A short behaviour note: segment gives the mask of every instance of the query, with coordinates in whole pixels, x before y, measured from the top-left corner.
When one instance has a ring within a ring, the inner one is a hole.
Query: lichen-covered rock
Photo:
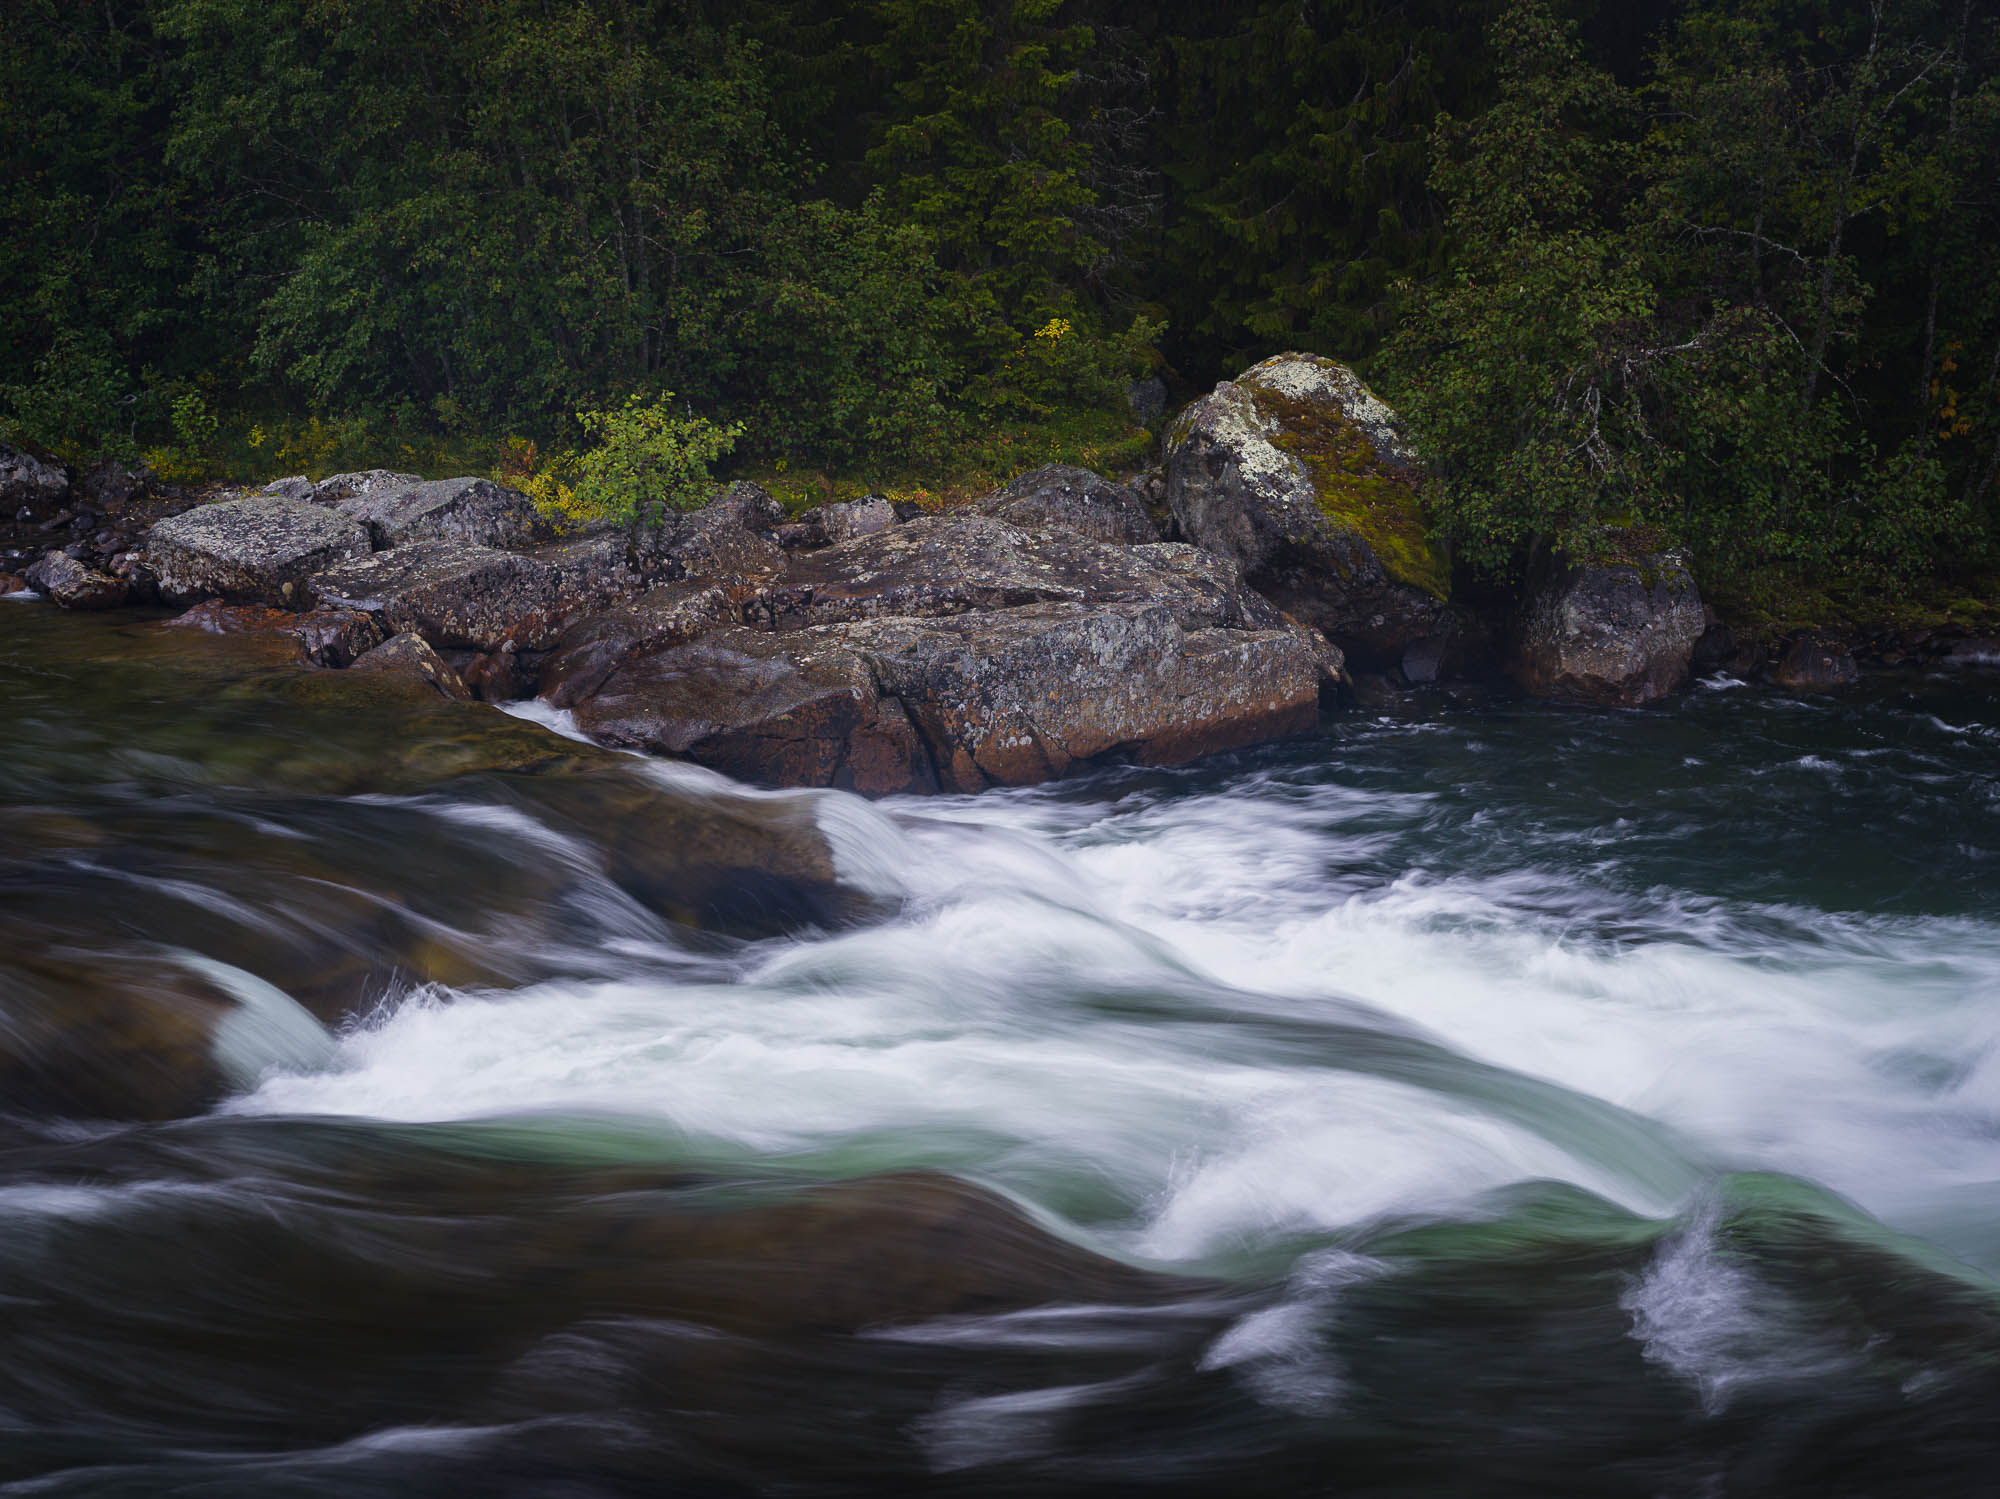
[[[869,660],[881,694],[897,699],[930,750],[940,785],[969,792],[994,784],[1020,785],[1058,777],[1080,763],[1114,754],[1166,765],[1309,730],[1316,724],[1324,677],[1323,647],[1305,629],[1184,629],[1169,608],[1134,602],[1094,606],[1060,602],[936,619],[884,619],[834,627],[827,633]]]
[[[1806,633],[1789,642],[1773,669],[1773,678],[1781,686],[1798,691],[1829,691],[1853,685],[1859,681],[1860,671],[1852,653],[1841,642],[1822,634]]]
[[[423,541],[451,541],[496,548],[524,547],[554,539],[554,531],[525,496],[481,478],[456,478],[400,485],[362,482],[364,476],[351,476],[355,486],[333,506],[337,512],[365,525],[377,550]]]
[[[188,604],[207,597],[284,607],[306,607],[303,585],[315,574],[368,555],[372,547],[366,527],[318,505],[296,501],[254,498],[201,505],[157,523],[148,534],[144,557],[162,598],[170,604]]]
[[[58,464],[7,444],[0,444],[0,520],[12,519],[23,509],[36,520],[60,508],[69,493],[69,476]]]
[[[75,610],[90,611],[116,608],[127,603],[131,590],[126,579],[94,570],[62,552],[51,551],[26,571],[27,582],[61,607]]]
[[[1629,561],[1578,566],[1548,565],[1532,583],[1513,665],[1517,681],[1536,696],[1611,706],[1635,706],[1654,701],[1682,687],[1688,678],[1693,648],[1706,629],[1703,605],[1681,554],[1669,552],[1638,556]]]
[[[595,550],[562,543],[544,552],[518,553],[451,541],[416,542],[353,560],[316,575],[308,584],[312,599],[320,608],[358,612],[377,618],[385,634],[415,631],[436,647],[491,651],[511,642],[517,649],[545,649],[556,642],[569,619],[602,607],[624,583],[624,575]]]
[[[1311,354],[1284,354],[1262,362],[1188,407],[1168,428],[1167,504],[1187,540],[1236,561],[1248,582],[1294,617],[1323,631],[1361,664],[1376,670],[1398,665],[1411,641],[1454,631],[1447,566],[1429,539],[1418,499],[1421,468],[1397,431],[1394,413],[1343,365]]]
[[[800,514],[794,534],[781,538],[781,543],[807,547],[835,545],[883,530],[897,523],[895,508],[885,496],[867,495],[851,501],[834,502],[811,508]]]
[[[826,631],[782,636],[736,627],[693,642],[629,654],[575,710],[578,726],[608,744],[680,755],[744,780],[778,786],[838,787],[869,793],[934,790],[937,786],[928,756],[900,706],[880,695],[867,661]]]
[[[1052,463],[1027,472],[971,507],[978,513],[991,515],[1022,527],[1058,526],[1097,541],[1123,545],[1151,543],[1161,539],[1141,496],[1133,490],[1084,468]]]
[[[447,699],[469,701],[473,696],[463,681],[439,656],[422,636],[412,630],[392,636],[354,661],[347,671],[364,675],[381,674],[425,683]]]
[[[782,578],[755,589],[743,605],[746,623],[780,630],[882,617],[935,617],[1049,602],[1095,603],[1152,602],[1167,606],[1184,628],[1207,626],[1278,628],[1282,617],[1268,601],[1243,585],[1230,561],[1183,544],[1112,546],[1055,528],[1030,531],[989,516],[958,514],[926,517],[833,548],[798,556]]]
[[[380,469],[335,474],[312,485],[310,497],[315,503],[331,506],[386,490],[403,489],[423,483],[422,476]]]
[[[772,533],[783,519],[782,507],[754,483],[735,483],[708,505],[690,514],[667,516],[658,526],[640,529],[635,550],[641,572],[652,581],[700,580],[737,591],[778,574],[785,567],[786,555]]]

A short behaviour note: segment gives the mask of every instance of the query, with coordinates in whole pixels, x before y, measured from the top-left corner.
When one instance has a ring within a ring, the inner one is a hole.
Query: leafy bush
[[[720,425],[700,416],[675,414],[671,405],[673,392],[663,392],[649,403],[634,395],[620,409],[580,412],[577,420],[596,445],[579,455],[564,452],[545,465],[535,465],[531,444],[526,450],[528,471],[518,480],[538,509],[564,527],[608,516],[629,524],[660,524],[667,510],[690,510],[707,501],[715,485],[710,466],[733,448],[746,429],[739,423]]]

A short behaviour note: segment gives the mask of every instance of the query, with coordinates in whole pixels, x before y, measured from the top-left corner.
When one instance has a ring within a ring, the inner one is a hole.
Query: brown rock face
[[[318,666],[344,667],[382,641],[381,633],[370,616],[349,612],[316,610],[304,614],[252,605],[232,605],[209,599],[162,623],[162,628],[198,630],[217,635],[270,635],[295,640],[305,658]]]
[[[596,692],[575,707],[580,728],[609,744],[681,755],[739,778],[769,785],[835,787],[873,793],[937,788],[928,756],[899,705],[880,694],[866,660],[823,631],[783,637],[736,627],[691,643],[636,652],[608,674]]]
[[[1398,667],[1412,642],[1457,633],[1444,561],[1430,544],[1417,498],[1421,468],[1399,434],[1394,413],[1344,366],[1319,356],[1286,353],[1265,361],[1188,407],[1166,432],[1167,503],[1183,535],[1202,548],[1235,561],[1248,582],[1290,615],[1321,630],[1366,670]]]
[[[1702,603],[1681,556],[1666,552],[1619,564],[1548,568],[1532,587],[1513,664],[1516,680],[1536,696],[1608,706],[1636,706],[1655,701],[1685,685],[1694,647],[1706,629]]]
[[[349,671],[364,675],[381,674],[424,683],[446,698],[468,702],[473,697],[463,680],[437,654],[421,635],[412,630],[392,636],[354,661]]]
[[[620,549],[593,542],[563,544],[523,554],[449,541],[427,541],[393,548],[320,572],[307,585],[312,599],[320,608],[357,612],[377,618],[385,634],[415,631],[436,647],[492,651],[511,641],[517,648],[544,649],[555,643],[568,619],[599,607],[629,584]]]
[[[557,707],[571,708],[599,690],[613,671],[640,652],[675,647],[734,623],[735,608],[726,589],[714,583],[694,581],[660,585],[637,598],[576,622],[567,629],[540,667],[539,692]]]

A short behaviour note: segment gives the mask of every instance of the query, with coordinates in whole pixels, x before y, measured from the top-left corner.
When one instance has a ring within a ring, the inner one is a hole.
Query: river
[[[2000,678],[1914,675],[1815,700],[1714,678],[1666,708],[1614,714],[1424,694],[1391,712],[1348,711],[1311,737],[1174,770],[1116,768],[1033,790],[870,803],[838,793],[756,793],[689,766],[631,760],[629,773],[665,800],[772,807],[818,824],[869,914],[743,937],[665,920],[604,875],[607,828],[551,817],[473,777],[376,784],[328,769],[413,749],[426,726],[309,709],[139,644],[153,627],[0,602],[0,928],[125,961],[210,965],[266,1008],[224,1099],[197,1118],[112,1126],[27,1112],[0,1125],[0,1495],[1632,1495],[1967,1495],[1993,1492],[2000,1432]],[[322,1030],[257,955],[306,948],[356,901],[393,908],[462,960],[463,978],[382,982],[357,1018]],[[464,708],[521,737],[567,732],[557,715]]]

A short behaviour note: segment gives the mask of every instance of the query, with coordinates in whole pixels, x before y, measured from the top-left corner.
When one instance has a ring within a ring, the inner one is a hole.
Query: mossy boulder
[[[1411,646],[1456,636],[1446,560],[1431,540],[1420,503],[1421,467],[1397,429],[1395,413],[1339,361],[1290,352],[1265,360],[1186,408],[1166,432],[1167,504],[1184,535],[1199,546],[1237,561],[1247,581],[1294,617],[1318,628],[1367,670],[1399,666]]]

